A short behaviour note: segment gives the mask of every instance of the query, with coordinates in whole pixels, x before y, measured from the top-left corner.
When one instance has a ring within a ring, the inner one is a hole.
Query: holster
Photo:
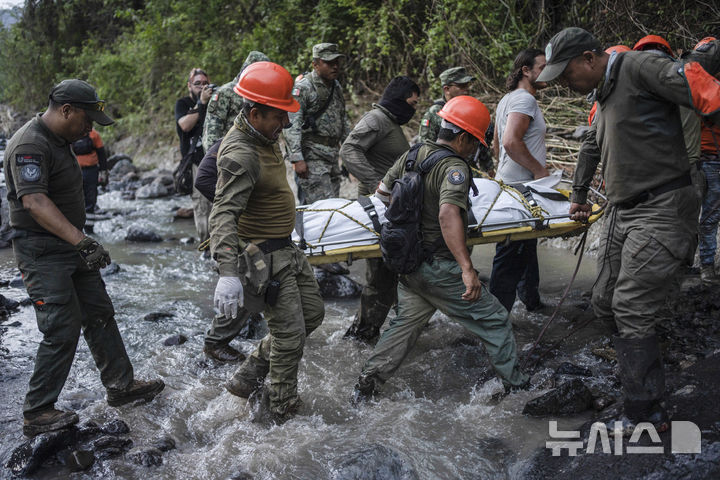
[[[258,313],[263,311],[265,303],[265,294],[270,278],[271,273],[268,265],[265,260],[265,254],[253,243],[248,243],[247,246],[240,255],[238,259],[238,269],[244,293],[244,307],[251,313]]]

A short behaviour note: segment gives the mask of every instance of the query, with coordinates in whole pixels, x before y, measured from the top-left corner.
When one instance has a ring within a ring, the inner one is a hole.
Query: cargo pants
[[[266,255],[265,260],[267,264],[272,264],[272,277],[280,284],[277,302],[274,306],[265,305],[264,313],[270,332],[260,343],[244,363],[240,366],[238,374],[250,378],[262,378],[268,373],[270,383],[269,387],[270,411],[283,416],[298,406],[297,377],[299,363],[303,355],[305,340],[324,320],[324,305],[313,270],[303,252],[295,246],[288,246]]]
[[[212,208],[212,203],[194,187],[193,188],[191,196],[193,208],[194,221],[197,233],[199,238],[199,242],[203,242],[209,238],[209,226],[208,224],[210,212]],[[193,184],[197,175],[198,166],[193,164],[192,168]]]
[[[45,410],[54,406],[68,376],[76,350],[81,330],[101,376],[101,381],[106,388],[124,389],[133,381],[133,368],[126,352],[123,341],[114,318],[114,309],[100,273],[89,269],[73,246],[51,234],[35,234],[27,232],[27,236],[13,240],[13,250],[29,296],[35,309],[38,328],[43,334],[38,350],[23,409],[26,414]]]
[[[346,333],[347,337],[354,337],[367,342],[373,342],[379,335],[380,329],[384,323],[390,309],[397,300],[397,291],[398,275],[387,268],[382,258],[372,258],[366,260],[366,284],[363,288],[360,300],[360,308],[352,324]]]
[[[436,258],[431,262],[424,262],[415,273],[400,276],[398,288],[398,314],[383,332],[370,357],[363,367],[361,376],[375,377],[381,385],[398,369],[415,344],[420,334],[437,309],[463,326],[481,339],[489,356],[491,365],[506,386],[520,386],[528,382],[528,376],[520,370],[515,339],[507,311],[483,284],[481,298],[471,303],[460,298],[466,289],[462,279],[461,267],[453,260]]]
[[[656,196],[631,208],[622,209],[611,205],[606,214],[605,226],[599,249],[598,266],[598,276],[593,288],[592,303],[596,316],[602,320],[614,319],[621,338],[633,339],[645,338],[654,334],[658,312],[677,285],[675,279],[684,265],[691,263],[697,246],[698,215],[699,207],[693,186],[688,186]]]
[[[307,178],[298,178],[297,182],[302,192],[303,197],[302,204],[311,204],[319,200],[339,197],[341,180],[341,170],[339,166],[338,159],[339,151],[338,147],[330,147],[320,144],[303,144],[303,151],[304,159],[307,165],[308,173]]]

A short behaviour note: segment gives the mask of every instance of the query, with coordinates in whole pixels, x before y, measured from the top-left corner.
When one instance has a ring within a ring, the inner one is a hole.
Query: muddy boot
[[[78,423],[79,419],[77,413],[63,411],[52,408],[50,409],[32,413],[24,414],[23,434],[29,437],[33,437],[39,434],[64,428]]]
[[[715,285],[720,284],[720,279],[716,274],[714,264],[702,264],[701,267],[700,274],[701,280],[703,284]]]
[[[373,400],[378,392],[380,382],[378,380],[374,375],[367,376],[361,374],[351,396],[350,401],[351,404],[356,406],[366,401]]]
[[[206,355],[216,361],[223,363],[241,362],[246,358],[244,354],[230,346],[226,344],[208,344],[206,343],[203,350]]]
[[[248,399],[254,393],[260,390],[269,371],[269,363],[261,360],[252,354],[243,363],[226,383],[225,388],[232,394],[239,397]]]
[[[115,407],[127,404],[141,399],[147,402],[151,401],[155,396],[163,390],[165,385],[163,381],[158,379],[149,381],[134,380],[129,386],[124,389],[107,389],[107,401],[109,405]]]
[[[251,422],[259,424],[268,427],[275,425],[281,425],[294,417],[303,405],[302,401],[298,396],[279,411],[271,407],[269,392],[267,388],[260,388],[253,393],[248,399],[251,411]]]
[[[608,423],[608,428],[624,435],[630,435],[639,422],[651,422],[658,433],[666,431],[669,427],[669,417],[662,403],[665,387],[664,371],[657,337],[654,335],[638,339],[625,339],[617,336],[613,337],[616,350],[620,376],[624,394],[624,416]]]
[[[344,338],[353,339],[371,346],[373,346],[378,342],[381,325],[375,325],[368,321],[369,316],[369,312],[363,312],[366,314],[356,314],[354,318],[353,322],[344,335]]]

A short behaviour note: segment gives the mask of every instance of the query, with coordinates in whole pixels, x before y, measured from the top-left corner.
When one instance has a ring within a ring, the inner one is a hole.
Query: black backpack
[[[72,143],[72,149],[75,155],[86,155],[91,153],[95,148],[92,140],[89,134]]]
[[[408,274],[417,270],[422,263],[430,258],[434,252],[443,242],[442,236],[430,249],[423,246],[423,235],[421,230],[422,210],[424,195],[423,178],[441,159],[458,155],[447,148],[442,148],[432,153],[418,165],[416,161],[419,149],[424,144],[417,144],[410,149],[405,162],[405,173],[402,178],[396,179],[393,183],[390,204],[386,210],[385,215],[387,222],[383,226],[380,237],[380,246],[383,259],[387,268],[396,273],[403,274]]]

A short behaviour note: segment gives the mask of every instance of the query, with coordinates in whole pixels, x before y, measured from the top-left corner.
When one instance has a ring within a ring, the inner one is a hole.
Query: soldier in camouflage
[[[460,95],[469,95],[470,87],[470,83],[476,79],[467,73],[465,67],[454,67],[444,71],[440,75],[440,79],[442,84],[443,98],[436,100],[422,118],[418,134],[420,142],[429,141],[436,141],[442,119],[438,115],[438,113],[448,100]]]
[[[225,84],[218,88],[213,94],[208,102],[203,132],[202,141],[205,152],[209,151],[211,146],[218,140],[224,137],[224,136],[233,124],[235,117],[240,113],[243,101],[241,97],[233,91],[234,86],[236,85],[240,75],[245,68],[251,64],[260,61],[267,61],[271,60],[263,53],[258,51],[251,51],[245,60],[239,73],[232,81]]]
[[[290,114],[291,127],[284,132],[288,148],[289,159],[299,179],[298,183],[302,192],[299,199],[301,203],[309,204],[319,200],[339,196],[341,173],[338,161],[340,144],[344,141],[351,129],[346,112],[342,89],[337,79],[340,72],[340,62],[345,56],[338,52],[338,45],[330,43],[323,43],[313,46],[313,71],[297,80],[292,93],[301,106],[299,111]]]

